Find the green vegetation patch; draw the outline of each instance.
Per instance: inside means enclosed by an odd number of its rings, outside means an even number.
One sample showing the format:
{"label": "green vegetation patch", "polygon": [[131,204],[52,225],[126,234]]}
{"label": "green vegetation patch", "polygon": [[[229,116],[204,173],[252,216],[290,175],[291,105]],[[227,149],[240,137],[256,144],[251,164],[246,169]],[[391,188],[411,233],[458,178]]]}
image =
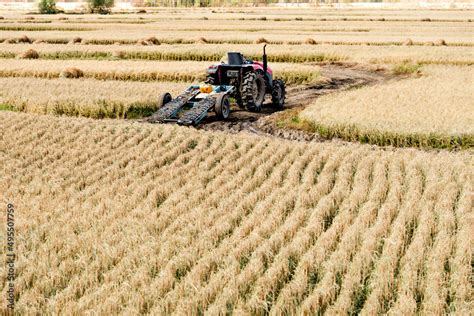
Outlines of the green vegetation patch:
{"label": "green vegetation patch", "polygon": [[15,111],[15,112],[19,110],[13,106],[13,105],[5,103],[0,103],[0,111]]}
{"label": "green vegetation patch", "polygon": [[419,73],[422,66],[421,64],[417,63],[402,63],[394,66],[392,69],[393,74],[398,75],[408,75],[412,74]]}

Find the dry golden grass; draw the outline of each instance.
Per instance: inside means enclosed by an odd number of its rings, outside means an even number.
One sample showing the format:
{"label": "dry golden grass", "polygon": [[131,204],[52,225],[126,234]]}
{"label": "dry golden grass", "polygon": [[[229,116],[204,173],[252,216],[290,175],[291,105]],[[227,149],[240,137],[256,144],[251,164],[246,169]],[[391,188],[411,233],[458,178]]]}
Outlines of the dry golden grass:
{"label": "dry golden grass", "polygon": [[[426,11],[419,16],[406,19],[400,17],[400,12],[386,12],[384,17],[374,10],[354,12],[345,16],[336,10],[332,12],[316,10],[309,10],[302,16],[294,15],[295,10],[281,10],[277,16],[265,16],[267,20],[261,20],[262,16],[253,16],[240,13],[199,15],[194,12],[181,11],[179,15],[171,13],[141,16],[126,15],[105,17],[100,19],[88,15],[70,18],[66,22],[54,18],[42,20],[46,23],[40,24],[41,19],[36,19],[34,24],[21,18],[3,20],[2,26],[7,29],[0,32],[0,38],[8,38],[12,36],[19,36],[26,32],[36,38],[51,40],[63,40],[75,35],[70,31],[79,26],[78,32],[85,42],[105,40],[127,40],[133,42],[151,36],[158,36],[160,41],[167,42],[171,40],[195,41],[204,36],[209,42],[234,40],[252,43],[262,37],[273,43],[303,42],[308,37],[315,37],[320,41],[336,43],[383,43],[402,42],[408,37],[416,42],[433,42],[442,38],[449,44],[474,44],[473,38],[474,32],[468,20],[473,18],[466,11],[443,12],[436,19],[434,11]],[[60,30],[65,28],[73,28],[70,30]]]}
{"label": "dry golden grass", "polygon": [[425,142],[436,144],[439,140],[439,147],[474,147],[474,69],[470,67],[431,66],[422,68],[422,77],[402,80],[396,80],[383,84],[335,94],[319,98],[301,113],[301,117],[315,124],[315,127],[323,136],[365,141],[373,143],[385,142],[387,144],[401,142],[405,139],[409,144],[411,139],[415,142],[419,140],[420,146]]}
{"label": "dry golden grass", "polygon": [[[21,78],[0,78],[0,104],[6,104],[19,111],[39,113],[50,113],[58,115],[83,116],[97,118],[110,117],[123,118],[149,115],[156,110],[157,98],[160,93],[169,91],[174,95],[180,94],[187,85],[183,83],[171,83],[167,82],[153,83],[105,81],[90,79],[53,79]],[[69,69],[70,74],[76,71]]]}
{"label": "dry golden grass", "polygon": [[[206,75],[206,70],[211,62],[199,62],[171,61],[167,62],[118,60],[108,61],[83,60],[12,60],[11,61],[0,65],[0,77],[26,77],[49,78],[57,78],[65,69],[72,68],[76,68],[84,72],[84,77],[97,79],[110,80],[151,81],[161,81],[190,82],[204,80]],[[314,83],[320,79],[320,67],[313,65],[307,64],[273,63],[270,65],[274,72],[274,77],[284,79],[288,85],[297,84],[305,84]]]}
{"label": "dry golden grass", "polygon": [[[245,53],[260,56],[262,43],[270,43],[269,55],[272,62],[347,61],[378,63],[397,63],[408,61],[415,63],[469,65],[474,64],[474,30],[471,26],[469,11],[461,10],[400,10],[378,10],[356,9],[351,10],[327,9],[289,9],[273,8],[269,11],[240,9],[228,10],[197,9],[192,11],[166,10],[143,15],[115,15],[100,17],[90,15],[72,16],[62,21],[58,17],[36,18],[32,24],[24,16],[14,15],[7,16],[2,26],[9,30],[0,31],[0,57],[14,57],[29,48],[37,49],[43,59],[113,59],[186,60],[200,61],[219,60],[218,56],[229,50],[241,50]],[[20,42],[25,35],[34,46],[30,48]],[[80,32],[54,30],[68,27],[79,27]],[[42,30],[33,31],[35,27]]]}
{"label": "dry golden grass", "polygon": [[18,58],[23,59],[37,59],[39,58],[39,54],[36,50],[32,49],[28,49],[17,56]]}
{"label": "dry golden grass", "polygon": [[[361,313],[366,314],[422,312],[468,314],[472,309],[471,283],[472,211],[472,157],[469,153],[425,152],[409,149],[383,150],[364,145],[310,144],[197,131],[193,129],[108,120],[100,121],[0,112],[0,121],[3,131],[0,150],[3,172],[0,178],[1,202],[14,204],[17,242],[16,312],[20,314],[198,314],[224,314],[228,312],[248,314],[313,314],[325,311],[331,314]],[[6,269],[0,269],[0,277],[5,278]],[[4,293],[6,284],[2,281],[0,291]]]}
{"label": "dry golden grass", "polygon": [[[183,44],[152,46],[122,45],[79,45],[27,44],[17,44],[13,45],[0,43],[0,57],[6,58],[10,57],[14,57],[26,49],[33,48],[39,51],[41,59],[115,59],[114,52],[122,52],[121,59],[127,59],[185,61],[219,61],[223,55],[236,49],[235,45],[202,44],[197,46],[193,44]],[[319,61],[337,61],[348,58],[336,55],[324,53],[322,50],[317,52],[311,49],[314,45],[306,45],[306,47],[301,47],[293,45],[283,45],[268,49],[270,62],[296,62]],[[262,44],[253,44],[251,45],[239,45],[238,49],[246,54],[261,58],[262,50]]]}
{"label": "dry golden grass", "polygon": [[[269,61],[274,62],[296,63],[324,61],[348,61],[370,63],[395,64],[405,62],[425,64],[443,64],[474,65],[474,50],[470,47],[434,46],[396,46],[310,45],[277,45],[268,47]],[[261,58],[262,50],[262,44],[233,45],[229,44],[182,44],[151,46],[123,45],[65,45],[43,44],[15,44],[15,45],[0,43],[0,57],[13,58],[27,49],[33,48],[39,52],[41,59],[115,59],[115,52],[121,52],[121,59],[127,59],[185,61],[218,61],[228,51],[239,50],[245,54]]]}
{"label": "dry golden grass", "polygon": [[341,22],[344,17],[346,22],[355,21],[377,21],[384,18],[384,22],[396,21],[417,22],[428,19],[432,23],[438,21],[466,21],[472,18],[472,12],[468,10],[458,9],[438,10],[417,8],[416,10],[409,10],[402,8],[398,10],[393,8],[388,10],[384,8],[341,8],[319,7],[308,8],[306,7],[294,8],[272,7],[233,7],[211,8],[170,8],[161,7],[157,8],[146,8],[147,14],[138,14],[131,12],[125,14],[104,16],[91,14],[71,15],[55,15],[49,16],[27,15],[22,12],[9,11],[2,14],[5,21],[14,20],[19,20],[31,22],[48,21],[64,21],[81,23],[85,21],[108,22],[140,21],[145,22],[149,21],[154,22],[166,19],[173,20],[193,19],[202,21],[204,17],[211,19],[231,20],[241,18],[247,18],[255,20],[265,17],[268,22],[279,18],[283,21],[295,21],[304,20],[321,21],[322,18],[326,18],[326,22],[337,21]]}
{"label": "dry golden grass", "polygon": [[77,68],[73,67],[70,67],[60,72],[59,77],[64,78],[79,78],[84,77],[84,75],[83,71]]}
{"label": "dry golden grass", "polygon": [[[281,9],[274,8],[229,8],[159,9],[147,8],[148,14],[41,16],[6,12],[0,28],[0,118],[1,204],[14,203],[17,240],[16,313],[21,314],[132,314],[223,315],[228,313],[262,315],[365,314],[470,314],[473,306],[471,277],[473,164],[472,151],[451,152],[385,148],[339,142],[305,143],[250,136],[198,131],[194,129],[117,120],[97,120],[37,115],[45,113],[98,118],[131,118],[147,115],[155,110],[159,93],[169,90],[174,96],[194,80],[200,80],[209,61],[218,61],[225,52],[238,50],[259,57],[265,42],[274,73],[295,84],[319,80],[319,68],[302,62],[339,61],[399,65],[394,72],[403,73],[418,69],[423,64],[474,65],[472,11],[464,10]],[[422,67],[422,78],[410,78],[323,97],[303,113],[324,137],[334,136],[384,145],[448,147],[473,147],[473,67]],[[30,49],[37,51],[39,60],[14,59]],[[0,292],[5,293],[6,282],[1,282]],[[0,278],[5,279],[5,269],[0,269]],[[34,113],[13,113],[11,109]]]}

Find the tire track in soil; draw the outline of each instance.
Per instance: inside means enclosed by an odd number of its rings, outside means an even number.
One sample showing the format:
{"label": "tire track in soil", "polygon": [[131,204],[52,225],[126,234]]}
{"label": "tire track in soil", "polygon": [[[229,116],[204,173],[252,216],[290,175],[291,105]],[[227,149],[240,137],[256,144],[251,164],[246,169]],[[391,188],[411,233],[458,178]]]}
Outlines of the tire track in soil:
{"label": "tire track in soil", "polygon": [[[394,78],[394,76],[389,74],[386,70],[381,70],[373,71],[356,64],[328,64],[324,65],[320,65],[322,81],[312,85],[298,86],[288,88],[286,98],[285,111],[291,110],[301,111],[319,97],[327,94],[368,85],[379,84],[383,82]],[[268,96],[260,114],[247,111],[236,106],[233,106],[229,119],[225,121],[220,121],[210,112],[208,117],[196,128],[211,131],[221,131],[233,134],[243,132],[263,136],[276,137],[289,140],[306,141],[324,141],[316,134],[294,129],[280,128],[275,124],[275,119],[283,112],[273,109],[269,103],[271,100]]]}

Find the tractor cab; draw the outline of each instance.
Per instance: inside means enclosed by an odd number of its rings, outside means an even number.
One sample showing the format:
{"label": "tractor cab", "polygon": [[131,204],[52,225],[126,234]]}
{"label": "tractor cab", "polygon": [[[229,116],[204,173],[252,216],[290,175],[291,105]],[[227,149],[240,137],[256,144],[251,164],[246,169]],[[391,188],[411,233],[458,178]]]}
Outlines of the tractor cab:
{"label": "tractor cab", "polygon": [[[226,62],[223,63],[226,64],[234,66],[240,66],[253,63],[252,61],[248,61],[240,52],[228,52],[227,54],[227,58]],[[222,58],[225,59],[225,57]]]}

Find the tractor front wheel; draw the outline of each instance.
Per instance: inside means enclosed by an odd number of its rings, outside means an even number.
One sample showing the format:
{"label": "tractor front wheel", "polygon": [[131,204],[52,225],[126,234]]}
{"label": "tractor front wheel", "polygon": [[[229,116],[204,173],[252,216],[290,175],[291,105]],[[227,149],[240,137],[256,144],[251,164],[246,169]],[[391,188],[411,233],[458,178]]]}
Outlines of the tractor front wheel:
{"label": "tractor front wheel", "polygon": [[215,111],[216,114],[219,119],[224,120],[228,118],[230,114],[230,102],[229,97],[225,94],[221,94],[216,98]]}
{"label": "tractor front wheel", "polygon": [[172,97],[170,93],[166,92],[166,93],[161,94],[159,98],[158,97],[158,102],[157,107],[158,109],[162,107],[172,100]]}
{"label": "tractor front wheel", "polygon": [[273,82],[272,97],[272,103],[273,107],[279,110],[283,110],[285,103],[285,94],[286,94],[284,81],[280,80],[274,80]]}
{"label": "tractor front wheel", "polygon": [[262,105],[264,101],[266,87],[265,86],[265,81],[261,75],[254,72],[248,72],[244,75],[241,90],[242,103],[248,110],[253,112],[257,112],[261,111]]}

